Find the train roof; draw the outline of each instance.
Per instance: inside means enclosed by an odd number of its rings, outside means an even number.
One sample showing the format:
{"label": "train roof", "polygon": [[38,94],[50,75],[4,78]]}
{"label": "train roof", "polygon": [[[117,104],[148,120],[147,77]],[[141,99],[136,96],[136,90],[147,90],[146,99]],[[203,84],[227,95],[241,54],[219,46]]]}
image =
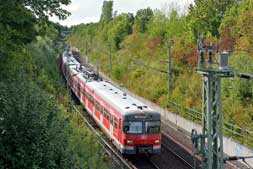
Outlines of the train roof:
{"label": "train roof", "polygon": [[150,112],[154,111],[142,102],[138,100],[127,94],[113,85],[108,82],[104,81],[93,81],[89,83],[89,86],[96,90],[94,91],[104,98],[111,104],[115,105],[122,113],[127,114],[134,112]]}
{"label": "train roof", "polygon": [[[126,115],[130,114],[134,112],[147,112],[156,114],[160,114],[152,109],[142,102],[127,94],[125,92],[106,81],[98,80],[87,80],[87,77],[83,74],[85,73],[81,73],[76,76],[81,80],[90,88],[95,91],[95,93],[99,95],[101,97],[107,102],[111,105],[115,107],[122,115]],[[70,66],[72,70],[76,72],[81,71],[77,69],[82,67],[78,61],[73,57],[71,57],[69,64],[73,65],[74,66]],[[65,57],[64,62],[66,62],[66,56],[67,58],[66,54]],[[86,72],[88,71],[83,71]]]}

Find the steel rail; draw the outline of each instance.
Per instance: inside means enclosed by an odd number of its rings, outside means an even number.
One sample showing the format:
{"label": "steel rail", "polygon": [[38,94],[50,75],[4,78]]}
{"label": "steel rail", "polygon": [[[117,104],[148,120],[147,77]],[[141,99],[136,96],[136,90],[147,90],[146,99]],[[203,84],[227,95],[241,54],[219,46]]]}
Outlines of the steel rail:
{"label": "steel rail", "polygon": [[177,153],[173,150],[168,147],[168,146],[163,143],[162,142],[162,147],[163,147],[167,150],[169,151],[179,159],[185,164],[189,167],[193,169],[194,167],[182,157]]}
{"label": "steel rail", "polygon": [[157,165],[150,159],[149,161],[153,166],[154,168],[159,169],[161,168]]}
{"label": "steel rail", "polygon": [[[194,167],[187,161],[181,156],[173,150],[167,146],[167,145],[162,142],[161,144],[162,146],[163,147],[167,150],[169,151],[173,154],[185,164],[189,167],[193,169]],[[189,153],[191,153],[190,149],[186,147],[182,144],[180,143],[170,136],[163,131],[161,131],[161,134],[170,139],[178,145]]]}

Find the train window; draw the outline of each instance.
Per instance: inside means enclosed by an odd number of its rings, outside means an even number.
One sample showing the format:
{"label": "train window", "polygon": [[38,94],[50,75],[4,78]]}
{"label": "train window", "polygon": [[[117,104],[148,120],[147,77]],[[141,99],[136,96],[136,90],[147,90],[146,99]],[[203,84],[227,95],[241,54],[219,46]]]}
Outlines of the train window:
{"label": "train window", "polygon": [[109,116],[109,111],[108,110],[104,108],[104,116],[109,122],[110,114]]}
{"label": "train window", "polygon": [[94,100],[93,96],[90,95],[90,101],[93,106],[94,104]]}
{"label": "train window", "polygon": [[103,107],[99,102],[99,110],[102,114],[103,108]]}
{"label": "train window", "polygon": [[101,106],[99,102],[97,102],[97,110],[101,113],[103,109],[101,109]]}
{"label": "train window", "polygon": [[118,120],[115,116],[114,118],[114,122],[113,125],[116,130],[118,127]]}
{"label": "train window", "polygon": [[103,109],[100,103],[96,101],[95,100],[96,104],[96,109],[101,113]]}
{"label": "train window", "polygon": [[95,102],[95,109],[98,110],[99,110],[99,105],[97,104],[99,104],[96,100]]}
{"label": "train window", "polygon": [[110,123],[113,124],[113,117],[110,113]]}
{"label": "train window", "polygon": [[91,95],[87,93],[87,98],[89,102],[93,105],[94,104],[94,100],[92,96]]}
{"label": "train window", "polygon": [[107,119],[109,122],[110,119],[110,115],[108,111],[107,113]]}
{"label": "train window", "polygon": [[84,88],[81,88],[81,91],[84,96],[85,98],[86,96],[86,92]]}
{"label": "train window", "polygon": [[145,122],[145,132],[148,133],[159,133],[160,131],[160,121],[151,121],[149,122]]}
{"label": "train window", "polygon": [[81,86],[80,91],[83,96],[84,94],[84,90]]}
{"label": "train window", "polygon": [[143,133],[143,131],[142,122],[126,122],[124,125],[124,131],[125,133],[129,133],[136,134]]}

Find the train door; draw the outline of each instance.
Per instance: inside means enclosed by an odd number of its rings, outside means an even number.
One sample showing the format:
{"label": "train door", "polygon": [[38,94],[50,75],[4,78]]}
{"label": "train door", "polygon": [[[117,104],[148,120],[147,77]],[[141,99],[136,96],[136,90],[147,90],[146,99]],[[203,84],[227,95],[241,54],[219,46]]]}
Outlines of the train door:
{"label": "train door", "polygon": [[88,108],[88,102],[89,98],[88,100],[88,94],[86,86],[85,87],[85,106],[87,110]]}
{"label": "train door", "polygon": [[84,104],[87,111],[88,109],[88,95],[86,85],[84,87],[84,91],[85,95],[84,93],[85,101],[85,103]]}
{"label": "train door", "polygon": [[[84,106],[85,104],[85,90],[83,86],[84,85],[80,85],[80,101]],[[81,83],[81,82],[80,81],[80,83]]]}
{"label": "train door", "polygon": [[80,98],[81,94],[80,92],[82,92],[80,90],[81,88],[79,80],[76,82],[78,82],[77,87],[77,95],[80,101],[81,101],[81,96]]}
{"label": "train door", "polygon": [[110,110],[110,137],[113,138],[113,118],[114,118],[113,114],[113,110]]}
{"label": "train door", "polygon": [[100,104],[99,113],[100,111],[100,123],[102,127],[103,125],[103,117],[104,119],[103,109],[104,105],[102,104]]}
{"label": "train door", "polygon": [[94,90],[92,91],[91,100],[91,106],[92,104],[91,113],[93,117],[95,110],[95,97]]}
{"label": "train door", "polygon": [[122,121],[119,117],[118,126],[118,139],[121,143],[122,135],[122,131],[123,133],[122,126]]}

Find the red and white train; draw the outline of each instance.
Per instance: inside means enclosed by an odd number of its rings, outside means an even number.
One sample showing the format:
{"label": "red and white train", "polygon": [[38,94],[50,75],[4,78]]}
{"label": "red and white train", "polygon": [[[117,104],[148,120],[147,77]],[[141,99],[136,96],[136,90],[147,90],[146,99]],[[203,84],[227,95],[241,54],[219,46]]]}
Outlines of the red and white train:
{"label": "red and white train", "polygon": [[128,95],[108,82],[104,81],[88,68],[80,64],[75,57],[73,57],[71,49],[68,51],[64,51],[62,55],[62,71],[66,79],[68,78],[71,89],[84,107],[93,118],[103,131],[112,141],[122,154],[140,154],[144,153],[149,154],[155,154],[160,152],[161,148],[160,117],[160,113],[153,110],[140,101]]}

